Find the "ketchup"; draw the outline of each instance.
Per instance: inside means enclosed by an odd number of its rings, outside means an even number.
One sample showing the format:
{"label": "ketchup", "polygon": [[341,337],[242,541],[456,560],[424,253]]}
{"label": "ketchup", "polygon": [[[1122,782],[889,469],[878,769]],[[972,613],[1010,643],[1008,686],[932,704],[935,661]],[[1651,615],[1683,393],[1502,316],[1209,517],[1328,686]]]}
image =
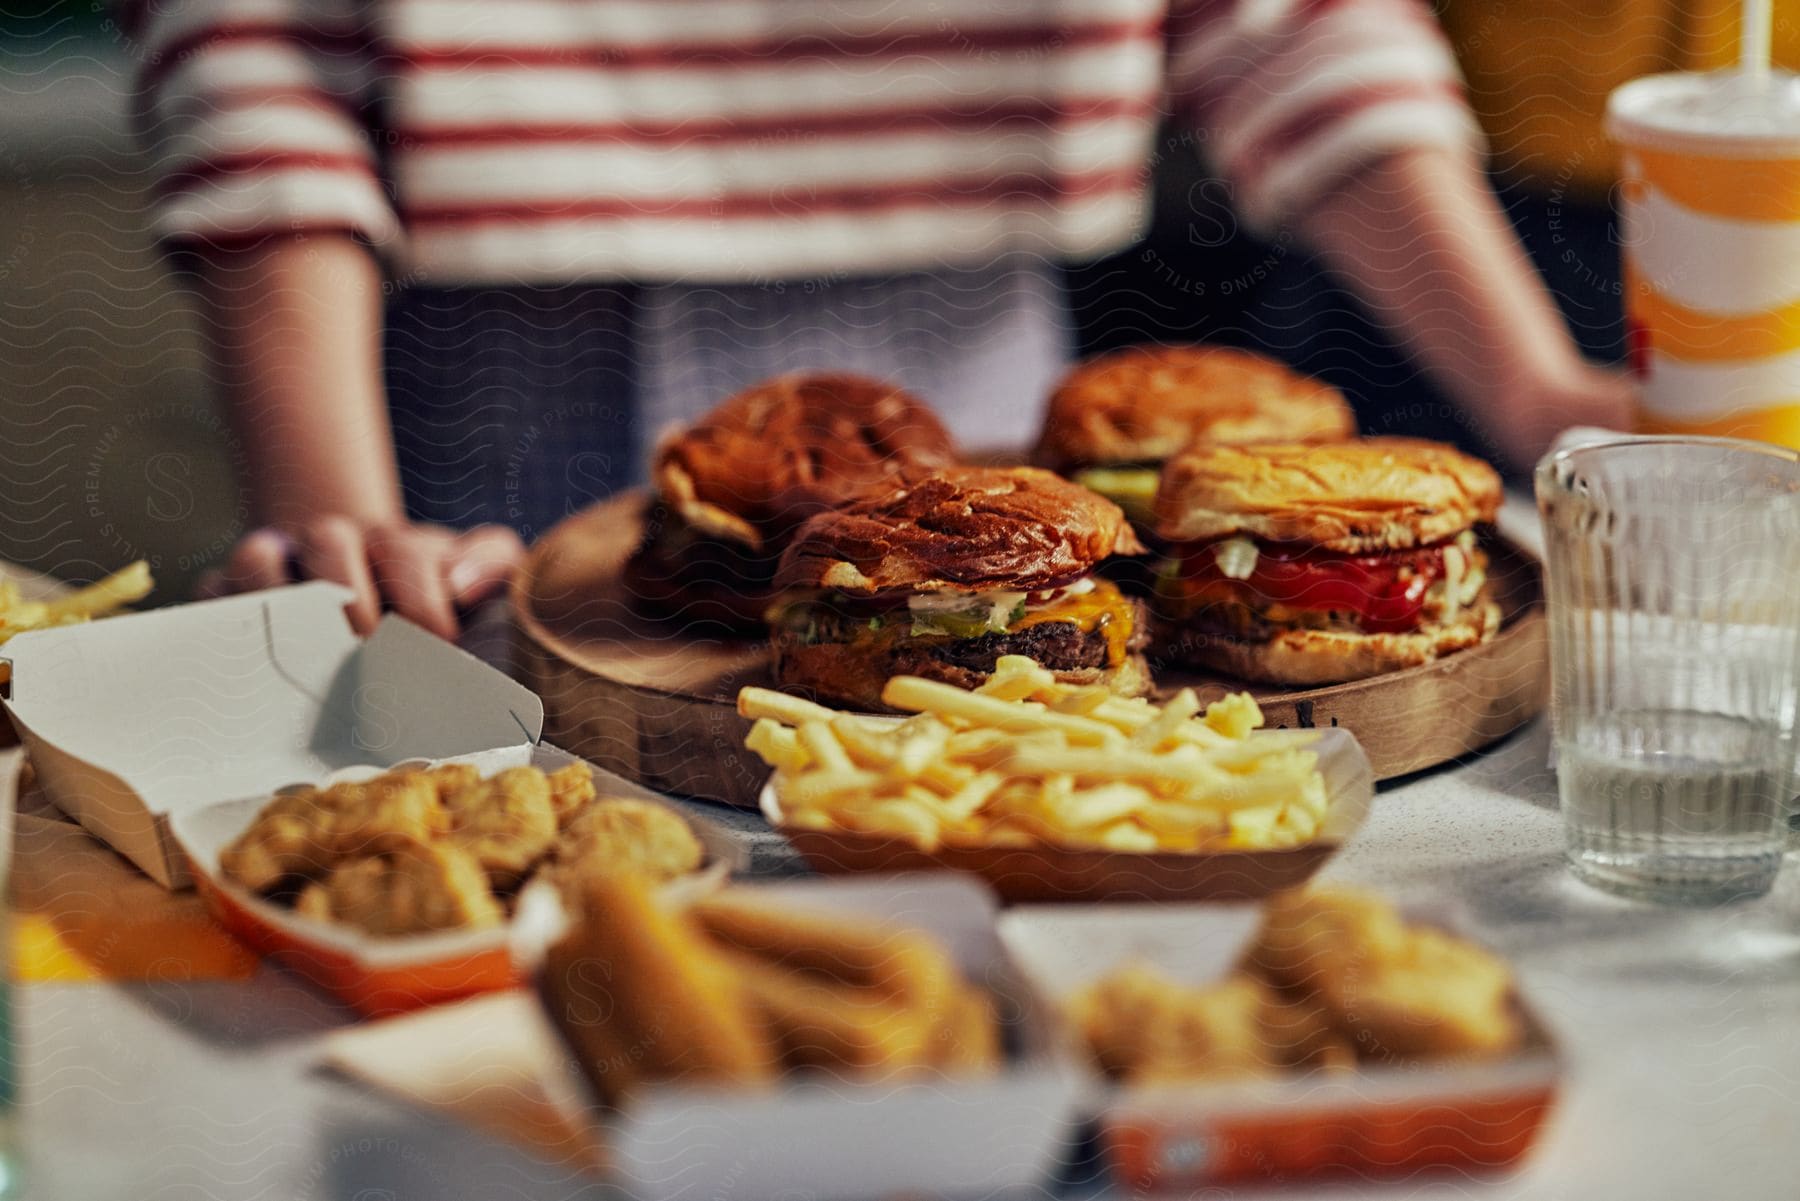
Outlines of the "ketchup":
{"label": "ketchup", "polygon": [[[1362,629],[1372,633],[1409,632],[1420,624],[1426,591],[1445,573],[1442,546],[1384,553],[1348,554],[1297,543],[1257,543],[1258,558],[1249,578],[1238,580],[1225,576],[1218,566],[1214,541],[1183,548],[1181,577],[1191,591],[1234,588],[1249,601],[1275,602],[1296,609],[1353,613]],[[1412,569],[1403,579],[1404,568]]]}

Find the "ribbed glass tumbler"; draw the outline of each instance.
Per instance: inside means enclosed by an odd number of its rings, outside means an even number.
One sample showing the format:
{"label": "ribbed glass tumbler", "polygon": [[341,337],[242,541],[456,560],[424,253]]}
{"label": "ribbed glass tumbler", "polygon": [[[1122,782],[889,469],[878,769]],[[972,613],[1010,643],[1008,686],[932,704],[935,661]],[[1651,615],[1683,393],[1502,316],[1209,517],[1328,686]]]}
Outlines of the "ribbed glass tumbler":
{"label": "ribbed glass tumbler", "polygon": [[1545,534],[1557,770],[1570,867],[1579,878],[1606,890],[1665,902],[1711,904],[1758,896],[1769,890],[1780,866],[1794,781],[1797,684],[1800,680],[1800,455],[1781,447],[1722,439],[1668,437],[1589,444],[1551,454],[1536,469],[1536,492]]}

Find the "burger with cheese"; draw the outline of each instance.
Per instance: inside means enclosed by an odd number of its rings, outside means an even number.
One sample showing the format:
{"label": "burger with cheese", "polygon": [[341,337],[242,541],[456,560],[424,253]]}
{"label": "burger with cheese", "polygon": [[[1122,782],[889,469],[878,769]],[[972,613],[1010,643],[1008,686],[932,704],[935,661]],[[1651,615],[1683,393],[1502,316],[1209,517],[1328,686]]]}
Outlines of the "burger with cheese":
{"label": "burger with cheese", "polygon": [[1352,680],[1422,664],[1488,640],[1499,630],[1501,612],[1486,590],[1486,559],[1473,528],[1494,518],[1501,496],[1501,480],[1491,467],[1448,446],[1405,438],[1371,438],[1335,444],[1195,448],[1170,460],[1159,483],[1155,529],[1169,547],[1156,581],[1159,656],[1245,679],[1292,685],[1315,685]]}
{"label": "burger with cheese", "polygon": [[904,469],[953,462],[956,450],[948,431],[924,403],[892,385],[852,374],[797,374],[773,378],[736,395],[662,443],[652,465],[652,498],[643,539],[627,566],[626,579],[639,606],[661,617],[719,622],[736,629],[761,631],[779,558],[793,532],[809,517],[855,496]]}
{"label": "burger with cheese", "polygon": [[1108,556],[1142,551],[1120,509],[1105,498],[1046,471],[1033,468],[954,467],[911,472],[835,510],[814,517],[798,531],[783,557],[778,577],[784,602],[770,613],[779,685],[859,709],[881,710],[881,691],[892,675],[918,675],[971,689],[987,681],[1001,655],[1028,655],[1065,682],[1106,685],[1123,694],[1138,694],[1148,687],[1141,605],[1092,573]]}
{"label": "burger with cheese", "polygon": [[1196,346],[1134,347],[1092,358],[1072,369],[1052,394],[1033,460],[1115,500],[1140,527],[1149,525],[1160,469],[1166,460],[1191,445],[1342,440],[1355,434],[1355,417],[1338,391],[1264,356],[1228,347]]}

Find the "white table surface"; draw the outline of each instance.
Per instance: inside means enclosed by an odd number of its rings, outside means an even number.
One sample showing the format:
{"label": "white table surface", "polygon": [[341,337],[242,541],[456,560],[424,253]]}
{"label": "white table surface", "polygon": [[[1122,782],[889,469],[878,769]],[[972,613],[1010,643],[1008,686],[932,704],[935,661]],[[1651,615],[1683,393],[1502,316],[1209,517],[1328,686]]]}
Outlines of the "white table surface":
{"label": "white table surface", "polygon": [[[1768,899],[1710,912],[1672,910],[1612,899],[1575,883],[1562,868],[1554,776],[1547,769],[1548,732],[1542,721],[1476,758],[1384,789],[1365,828],[1327,869],[1327,878],[1373,885],[1403,901],[1440,909],[1509,957],[1568,1058],[1568,1075],[1543,1140],[1522,1172],[1492,1181],[1439,1176],[1392,1185],[1342,1184],[1307,1190],[1306,1197],[1525,1199],[1686,1198],[1788,1201],[1800,1195],[1800,865],[1790,861]],[[597,1193],[589,1182],[460,1126],[422,1115],[315,1069],[320,1034],[351,1020],[346,1012],[279,971],[265,970],[249,984],[29,985],[15,990],[24,1102],[20,1134],[29,1174],[24,1196],[56,1201],[340,1198],[346,1201],[547,1201]],[[1247,1194],[1278,1201],[1298,1193],[1260,1188]],[[1097,1186],[1074,1185],[1051,1194],[1093,1196]]]}

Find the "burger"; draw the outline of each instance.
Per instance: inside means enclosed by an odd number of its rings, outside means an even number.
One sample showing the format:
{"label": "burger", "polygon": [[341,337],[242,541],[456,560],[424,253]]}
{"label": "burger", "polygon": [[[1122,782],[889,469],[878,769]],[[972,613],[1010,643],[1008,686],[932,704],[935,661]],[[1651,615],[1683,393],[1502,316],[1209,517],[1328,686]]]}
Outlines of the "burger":
{"label": "burger", "polygon": [[712,621],[743,631],[761,631],[779,558],[793,532],[809,517],[852,498],[903,469],[949,463],[957,456],[951,435],[924,402],[889,384],[855,374],[791,374],[768,380],[734,396],[660,445],[652,466],[652,493],[644,536],[626,567],[626,580],[639,607],[661,617]]}
{"label": "burger", "polygon": [[1039,468],[952,467],[911,472],[837,509],[817,515],[797,532],[782,558],[778,580],[784,600],[769,616],[778,684],[856,709],[880,711],[882,687],[894,675],[916,675],[971,689],[989,679],[1002,655],[1027,655],[1066,683],[1103,685],[1128,696],[1146,691],[1149,679],[1141,650],[1147,635],[1141,605],[1093,572],[1110,555],[1139,553],[1141,547],[1119,508],[1101,496]]}
{"label": "burger", "polygon": [[1404,438],[1371,438],[1335,444],[1195,448],[1171,459],[1160,478],[1154,527],[1169,549],[1155,582],[1160,657],[1250,680],[1290,685],[1315,685],[1353,680],[1429,662],[1489,640],[1499,629],[1501,612],[1486,590],[1486,562],[1474,526],[1493,520],[1501,498],[1501,480],[1490,466],[1445,445]]}
{"label": "burger", "polygon": [[1216,346],[1138,346],[1092,358],[1072,369],[1052,394],[1033,460],[1115,500],[1141,527],[1150,524],[1158,477],[1164,461],[1191,445],[1329,441],[1354,436],[1355,418],[1339,391],[1256,353]]}

